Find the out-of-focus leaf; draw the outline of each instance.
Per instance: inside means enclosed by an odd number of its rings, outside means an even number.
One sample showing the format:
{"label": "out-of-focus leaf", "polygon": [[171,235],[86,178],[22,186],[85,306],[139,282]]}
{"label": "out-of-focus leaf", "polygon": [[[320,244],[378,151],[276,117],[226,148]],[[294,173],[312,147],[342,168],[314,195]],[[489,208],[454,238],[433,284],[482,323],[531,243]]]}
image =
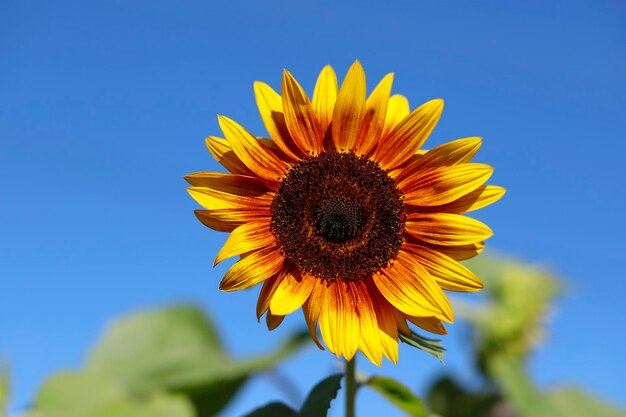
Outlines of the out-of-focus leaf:
{"label": "out-of-focus leaf", "polygon": [[[493,416],[492,410],[497,406],[501,409],[505,406],[500,397],[491,392],[471,392],[464,389],[449,377],[442,377],[431,386],[427,395],[427,403],[431,411],[446,417],[484,417]],[[430,417],[434,417],[432,413]]]}
{"label": "out-of-focus leaf", "polygon": [[410,337],[400,333],[400,339],[401,341],[426,352],[434,356],[438,359],[443,363],[443,359],[445,355],[445,349],[442,344],[440,340],[432,339],[424,337],[412,331]]}
{"label": "out-of-focus leaf", "polygon": [[297,417],[297,412],[288,406],[282,403],[278,402],[272,402],[245,415],[244,417]]}
{"label": "out-of-focus leaf", "polygon": [[253,373],[269,368],[292,353],[308,339],[305,332],[295,335],[274,353],[243,360],[232,360],[223,349],[213,325],[200,309],[189,306],[178,306],[157,310],[146,311],[124,317],[111,325],[100,343],[96,346],[88,360],[87,369],[112,376],[134,395],[143,395],[164,390],[188,395],[194,403],[199,417],[213,416],[229,402],[242,385]]}
{"label": "out-of-focus leaf", "polygon": [[491,360],[491,371],[497,383],[522,417],[626,417],[625,413],[605,403],[582,391],[570,388],[558,390],[547,394],[540,392],[534,388],[524,373],[522,366],[518,361],[500,357]]}
{"label": "out-of-focus leaf", "polygon": [[340,388],[340,382],[343,377],[343,374],[337,374],[328,377],[321,381],[312,389],[298,414],[299,417],[326,417],[331,402],[337,395],[337,393]]}
{"label": "out-of-focus leaf", "polygon": [[579,389],[573,388],[565,388],[549,393],[546,397],[554,409],[558,410],[558,416],[569,417],[626,417],[626,412],[609,405],[585,392]]}
{"label": "out-of-focus leaf", "polygon": [[326,417],[330,406],[331,401],[335,398],[340,387],[340,381],[343,377],[343,374],[337,374],[328,377],[321,381],[311,390],[300,411],[296,411],[281,403],[277,402],[270,403],[249,413],[244,417]]}
{"label": "out-of-focus leaf", "polygon": [[482,278],[485,284],[485,292],[489,297],[489,302],[479,305],[456,302],[455,307],[461,317],[471,323],[479,363],[484,367],[491,356],[504,354],[509,357],[523,359],[543,338],[545,316],[554,298],[560,292],[560,283],[552,273],[542,268],[506,259],[483,255],[477,259],[468,261],[468,266]]}
{"label": "out-of-focus leaf", "polygon": [[0,416],[3,416],[7,414],[7,410],[9,397],[10,385],[10,380],[8,368],[4,365],[0,364]]}
{"label": "out-of-focus leaf", "polygon": [[504,393],[506,398],[510,401],[521,416],[526,417],[560,417],[559,413],[533,386],[524,373],[522,364],[518,360],[499,356],[491,359],[489,371],[498,385]]}
{"label": "out-of-focus leaf", "polygon": [[368,379],[366,384],[382,395],[397,407],[408,415],[414,417],[429,417],[426,409],[420,399],[416,396],[405,386],[394,379],[380,376],[375,376]]}
{"label": "out-of-focus leaf", "polygon": [[35,415],[43,417],[175,417],[195,417],[193,407],[185,397],[165,393],[155,393],[140,400],[130,398],[124,391],[120,385],[108,377],[91,373],[60,373],[48,380],[41,389],[35,401]]}

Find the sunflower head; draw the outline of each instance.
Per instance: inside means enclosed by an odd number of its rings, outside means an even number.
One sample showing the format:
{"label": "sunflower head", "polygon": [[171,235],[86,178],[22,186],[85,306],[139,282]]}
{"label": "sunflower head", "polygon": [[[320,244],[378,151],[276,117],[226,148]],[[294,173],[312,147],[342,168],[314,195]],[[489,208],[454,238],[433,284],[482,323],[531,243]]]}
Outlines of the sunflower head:
{"label": "sunflower head", "polygon": [[260,113],[271,139],[257,137],[229,118],[220,115],[219,122],[224,138],[208,136],[207,149],[230,173],[199,172],[186,176],[190,194],[205,209],[195,211],[200,221],[214,230],[231,232],[214,263],[235,256],[241,257],[224,275],[220,287],[223,291],[234,291],[262,284],[256,309],[258,319],[265,314],[269,330],[276,328],[286,315],[302,308],[313,340],[322,348],[317,333],[318,325],[325,345],[331,352],[350,360],[359,349],[374,363],[380,366],[383,356],[397,362],[399,336],[412,334],[407,322],[433,333],[446,334],[442,321],[453,322],[453,312],[444,290],[468,292],[483,288],[479,278],[458,262],[480,253],[492,232],[485,224],[463,215],[497,201],[505,192],[501,187],[484,185],[493,172],[490,166],[470,162],[482,143],[477,137],[456,140],[426,151],[421,148],[439,120],[444,105],[441,99],[432,100],[411,111],[406,97],[391,94],[393,74],[386,75],[367,97],[365,75],[358,61],[352,65],[339,89],[334,69],[327,65],[320,74],[311,100],[288,71],[284,72],[280,95],[265,83],[255,82],[254,89]]}

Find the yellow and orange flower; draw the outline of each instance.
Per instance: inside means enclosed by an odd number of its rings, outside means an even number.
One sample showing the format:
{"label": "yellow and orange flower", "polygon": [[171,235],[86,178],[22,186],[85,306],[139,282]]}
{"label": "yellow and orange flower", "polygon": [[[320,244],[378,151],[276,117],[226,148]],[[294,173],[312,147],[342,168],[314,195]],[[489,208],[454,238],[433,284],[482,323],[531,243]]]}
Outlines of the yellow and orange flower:
{"label": "yellow and orange flower", "polygon": [[454,313],[443,290],[467,292],[482,289],[480,278],[456,261],[468,259],[481,252],[492,232],[484,223],[462,215],[497,201],[504,193],[504,188],[484,184],[494,171],[489,165],[469,162],[481,146],[481,138],[473,137],[456,140],[425,151],[421,148],[440,118],[444,100],[434,99],[411,111],[406,97],[391,94],[393,74],[386,75],[367,97],[365,74],[358,60],[350,68],[340,88],[330,65],[321,71],[311,100],[288,71],[284,71],[281,96],[265,83],[255,82],[254,89],[259,110],[271,139],[258,138],[228,117],[218,116],[224,138],[207,137],[208,150],[230,173],[200,172],[186,176],[191,196],[206,209],[195,211],[200,221],[213,230],[231,232],[214,263],[239,255],[240,259],[226,272],[219,287],[225,291],[242,290],[262,283],[257,305],[258,319],[265,313],[268,329],[275,329],[286,315],[302,308],[312,339],[322,348],[317,336],[318,323],[324,343],[331,352],[350,360],[359,349],[375,364],[381,365],[383,355],[395,363],[398,358],[398,337],[412,333],[406,321],[432,333],[446,334],[442,321],[453,323]]}

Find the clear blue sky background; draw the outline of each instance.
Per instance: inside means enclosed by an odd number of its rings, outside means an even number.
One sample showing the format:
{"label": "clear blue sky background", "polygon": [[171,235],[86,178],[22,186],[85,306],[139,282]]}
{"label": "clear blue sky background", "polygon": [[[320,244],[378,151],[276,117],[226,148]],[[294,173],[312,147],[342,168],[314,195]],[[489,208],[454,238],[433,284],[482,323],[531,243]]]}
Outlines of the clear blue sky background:
{"label": "clear blue sky background", "polygon": [[[508,187],[506,199],[479,214],[496,230],[489,247],[549,266],[569,281],[570,290],[555,309],[546,346],[533,357],[532,375],[543,387],[572,381],[626,408],[624,377],[626,278],[623,265],[626,243],[624,164],[626,121],[626,9],[623,1],[434,2],[430,1],[379,2],[283,1],[57,1],[2,0],[0,12],[0,355],[11,360],[15,385],[13,411],[26,406],[43,379],[54,371],[78,366],[107,320],[130,310],[180,300],[194,300],[207,308],[221,324],[225,340],[237,356],[269,348],[302,322],[300,312],[287,320],[284,327],[271,334],[253,316],[257,290],[231,294],[219,293],[217,286],[223,270],[210,265],[225,236],[202,227],[193,217],[194,202],[186,195],[183,174],[220,169],[204,148],[204,136],[219,133],[215,114],[227,114],[258,134],[265,133],[253,100],[252,81],[263,80],[278,88],[282,69],[288,67],[310,93],[319,69],[330,62],[342,76],[354,59],[362,60],[371,84],[392,70],[397,74],[394,92],[406,94],[414,106],[435,97],[444,97],[447,108],[429,144],[477,134],[485,138],[479,159],[497,167],[492,182]],[[399,366],[385,365],[379,372],[400,378],[418,391],[442,368],[434,359],[404,347]],[[333,369],[332,356],[310,348],[283,367],[303,391]],[[236,416],[280,394],[262,377],[249,385],[225,416]],[[454,326],[448,339],[448,368],[467,380],[470,374],[459,331]],[[358,400],[364,415],[394,415],[394,410],[373,394],[364,392]]]}

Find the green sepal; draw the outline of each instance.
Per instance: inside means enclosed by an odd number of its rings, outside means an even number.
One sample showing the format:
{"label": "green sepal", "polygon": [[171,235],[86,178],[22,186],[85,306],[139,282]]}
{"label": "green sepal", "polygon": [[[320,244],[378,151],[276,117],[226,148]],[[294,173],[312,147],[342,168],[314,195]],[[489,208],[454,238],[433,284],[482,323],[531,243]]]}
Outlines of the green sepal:
{"label": "green sepal", "polygon": [[436,339],[432,339],[424,337],[412,331],[411,336],[407,336],[403,334],[400,334],[399,339],[403,342],[426,352],[434,356],[442,363],[444,363],[443,359],[446,351],[442,344],[440,340]]}

